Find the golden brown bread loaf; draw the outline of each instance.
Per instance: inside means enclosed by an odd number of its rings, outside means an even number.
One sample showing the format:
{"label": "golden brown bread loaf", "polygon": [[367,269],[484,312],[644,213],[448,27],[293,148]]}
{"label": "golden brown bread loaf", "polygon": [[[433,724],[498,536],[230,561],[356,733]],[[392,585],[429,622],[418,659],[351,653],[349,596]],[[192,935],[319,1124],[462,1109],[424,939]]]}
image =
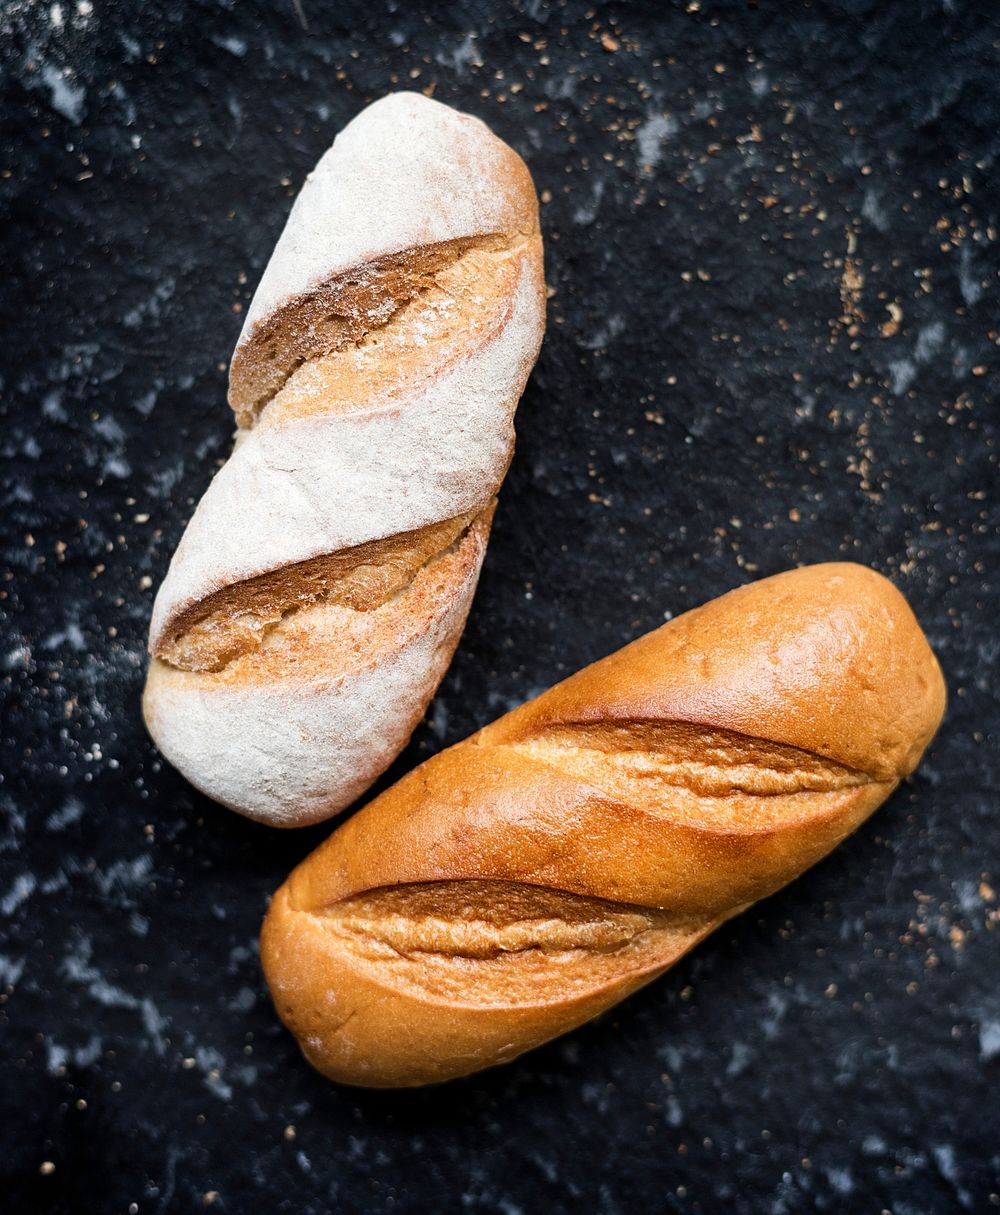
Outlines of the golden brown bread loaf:
{"label": "golden brown bread loaf", "polygon": [[417,94],[399,92],[370,106],[343,130],[303,187],[251,304],[230,371],[230,402],[240,426],[233,454],[209,486],[185,532],[154,605],[144,711],[149,731],[166,757],[206,794],[251,817],[279,826],[298,826],[331,816],[359,796],[405,745],[449,663],[468,613],[486,546],[497,492],[512,456],[514,411],[541,344],[545,307],[538,204],[529,172],[520,157],[479,121]]}
{"label": "golden brown bread loaf", "polygon": [[262,961],[277,1009],[313,1065],[335,1081],[382,1087],[417,1085],[454,1078],[510,1059],[588,1020],[662,972],[719,924],[798,876],[858,826],[915,767],[944,714],[945,688],[938,664],[904,597],[882,576],[852,563],[802,568],[745,586],[676,619],[572,677],[419,767],[346,823],[297,868],[273,898],[262,933]]}

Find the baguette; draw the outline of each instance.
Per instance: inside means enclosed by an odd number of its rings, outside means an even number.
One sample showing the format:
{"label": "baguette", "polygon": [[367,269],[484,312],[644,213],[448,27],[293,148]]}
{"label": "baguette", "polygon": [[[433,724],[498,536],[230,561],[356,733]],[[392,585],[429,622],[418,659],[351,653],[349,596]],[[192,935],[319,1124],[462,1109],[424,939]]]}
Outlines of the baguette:
{"label": "baguette", "polygon": [[253,818],[278,826],[297,826],[325,819],[355,800],[401,751],[448,666],[468,612],[486,547],[497,492],[513,453],[513,414],[540,346],[544,325],[544,286],[537,200],[527,167],[485,124],[418,95],[402,93],[377,101],[344,129],[303,187],[255,295],[232,361],[229,398],[238,422],[236,446],[190,520],[153,607],[144,712],[149,731],[165,756],[204,793]]}
{"label": "baguette", "polygon": [[311,1063],[332,1080],[372,1087],[412,1086],[455,1078],[508,1060],[590,1019],[663,972],[717,926],[798,876],[864,821],[917,765],[943,714],[946,693],[939,666],[905,599],[884,577],[854,564],[826,564],[795,570],[745,586],[682,616],[577,674],[420,766],[347,822],[297,868],[273,898],[262,931],[262,963],[277,1009]]}

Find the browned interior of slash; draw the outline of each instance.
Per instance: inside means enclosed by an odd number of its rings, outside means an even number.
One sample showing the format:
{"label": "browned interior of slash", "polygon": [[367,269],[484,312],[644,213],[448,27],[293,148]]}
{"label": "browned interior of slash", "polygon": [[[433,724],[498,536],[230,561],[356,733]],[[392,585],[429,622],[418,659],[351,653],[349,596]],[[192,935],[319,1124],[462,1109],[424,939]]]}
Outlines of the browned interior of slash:
{"label": "browned interior of slash", "polygon": [[231,365],[229,399],[241,428],[252,427],[261,412],[294,372],[306,361],[362,341],[366,334],[388,324],[400,308],[437,285],[437,278],[472,251],[501,252],[511,249],[511,239],[499,233],[425,245],[387,255],[359,266],[292,300],[256,325],[249,340],[238,346]]}
{"label": "browned interior of slash", "polygon": [[488,524],[496,502],[491,502],[483,512],[472,512],[425,527],[286,566],[224,588],[198,602],[177,616],[155,649],[156,657],[182,670],[217,671],[236,658],[259,649],[274,626],[292,612],[320,602],[344,606],[360,611],[373,611],[404,591],[424,569],[453,551],[479,518]]}

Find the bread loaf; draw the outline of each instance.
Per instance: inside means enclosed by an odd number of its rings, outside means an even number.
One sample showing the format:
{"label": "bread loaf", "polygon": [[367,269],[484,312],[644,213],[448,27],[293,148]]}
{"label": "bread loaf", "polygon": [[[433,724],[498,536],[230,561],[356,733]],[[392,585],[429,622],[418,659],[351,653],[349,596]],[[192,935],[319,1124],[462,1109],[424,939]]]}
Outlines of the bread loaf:
{"label": "bread loaf", "polygon": [[206,794],[251,817],[282,827],[316,822],[346,807],[379,775],[404,746],[450,661],[475,591],[497,493],[513,452],[513,413],[539,349],[544,325],[544,287],[537,198],[522,160],[478,121],[418,95],[403,93],[375,102],[345,128],[304,185],[255,295],[230,368],[230,402],[239,423],[234,453],[210,484],[182,539],[154,605],[144,711],[150,733],[166,757]]}
{"label": "bread loaf", "polygon": [[277,1010],[314,1066],[333,1080],[365,1086],[410,1086],[445,1080],[504,1062],[590,1019],[661,973],[721,923],[798,876],[856,828],[914,768],[942,718],[946,694],[938,663],[902,595],[882,576],[854,564],[830,564],[798,569],[740,588],[657,629],[423,764],[353,817],[298,867],[274,897],[262,931],[262,962]]}

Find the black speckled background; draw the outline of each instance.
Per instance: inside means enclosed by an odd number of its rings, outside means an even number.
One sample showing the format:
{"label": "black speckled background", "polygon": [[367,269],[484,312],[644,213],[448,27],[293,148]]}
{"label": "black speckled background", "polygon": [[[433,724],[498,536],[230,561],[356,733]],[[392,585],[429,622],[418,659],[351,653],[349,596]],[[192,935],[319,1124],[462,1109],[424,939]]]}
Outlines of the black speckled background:
{"label": "black speckled background", "polygon": [[[210,3],[6,2],[0,10],[0,342],[2,429],[2,758],[0,862],[0,1206],[12,1213],[287,1212],[768,1212],[984,1212],[1000,1205],[1000,826],[998,819],[998,209],[1000,205],[1000,12],[986,0],[631,4]],[[553,681],[680,611],[746,580],[800,563],[846,556],[881,568],[908,594],[942,659],[952,694],[947,722],[918,774],[850,841],[802,880],[728,925],[660,981],[593,1025],[504,1069],[436,1090],[397,1095],[334,1089],[310,1071],[273,1015],[259,972],[255,938],[269,892],[326,832],[270,833],[204,801],[156,757],[138,715],[151,598],[189,514],[230,445],[224,371],[248,300],[305,173],[362,103],[398,86],[425,89],[484,118],[526,156],[542,193],[551,315],[546,345],[519,412],[519,439],[477,599],[456,662],[395,775]]]}

